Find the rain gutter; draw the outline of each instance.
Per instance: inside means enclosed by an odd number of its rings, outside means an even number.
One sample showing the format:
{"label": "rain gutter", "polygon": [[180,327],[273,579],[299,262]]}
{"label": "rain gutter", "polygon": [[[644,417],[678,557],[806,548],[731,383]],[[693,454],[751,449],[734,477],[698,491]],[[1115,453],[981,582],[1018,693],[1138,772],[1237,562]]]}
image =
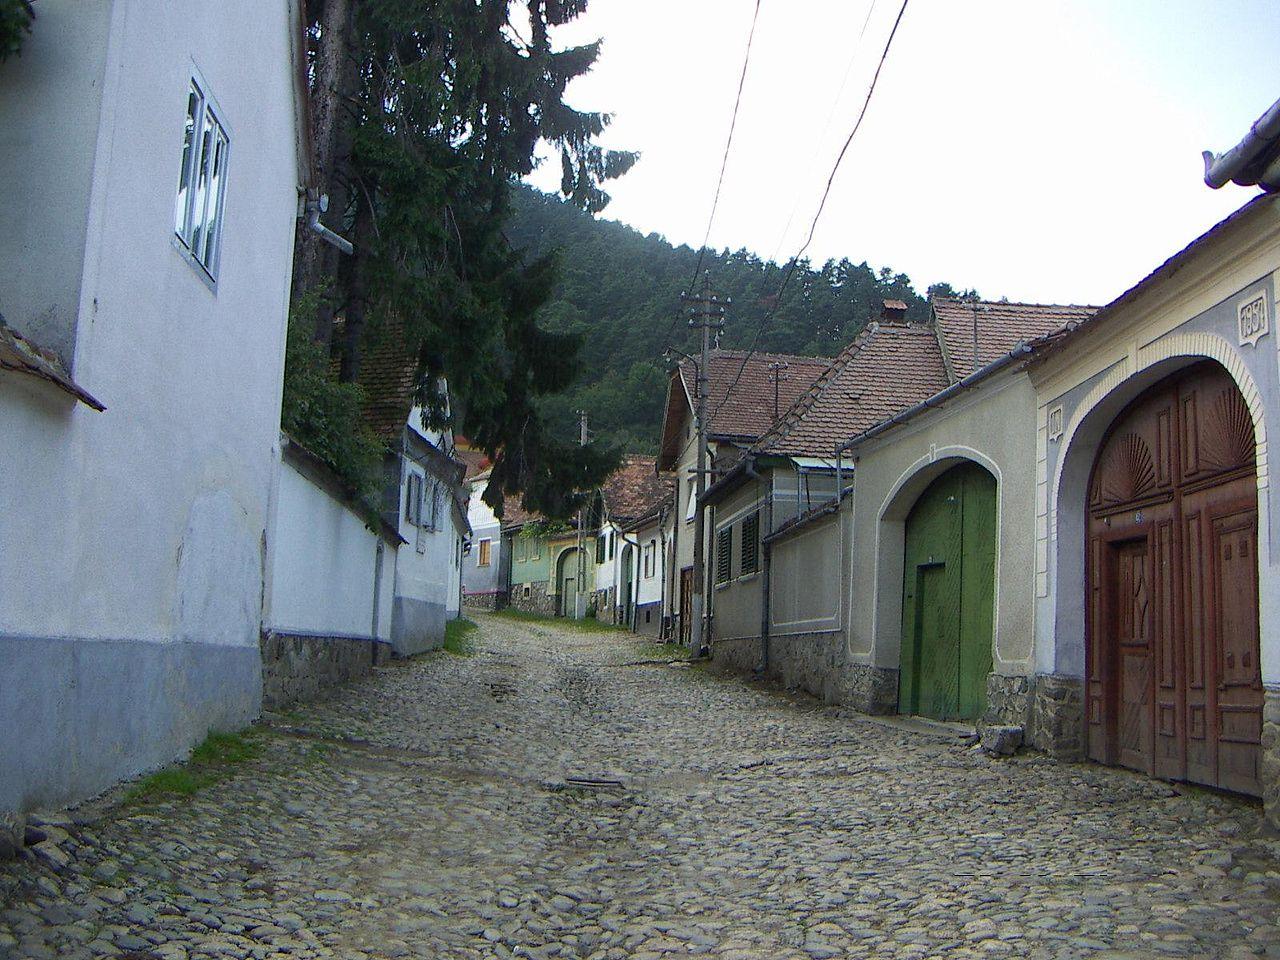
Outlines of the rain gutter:
{"label": "rain gutter", "polygon": [[1210,151],[1203,151],[1205,168],[1204,181],[1211,188],[1218,189],[1230,182],[1243,186],[1256,185],[1269,192],[1280,190],[1280,101],[1276,101],[1254,124],[1239,144],[1222,154],[1216,156]]}

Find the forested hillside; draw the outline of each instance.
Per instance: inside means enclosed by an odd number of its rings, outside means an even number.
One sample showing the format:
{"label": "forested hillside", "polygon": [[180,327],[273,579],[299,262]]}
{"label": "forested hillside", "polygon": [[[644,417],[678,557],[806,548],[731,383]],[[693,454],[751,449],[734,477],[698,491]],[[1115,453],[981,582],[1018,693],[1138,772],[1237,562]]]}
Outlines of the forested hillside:
{"label": "forested hillside", "polygon": [[[535,255],[556,247],[560,252],[560,277],[554,298],[544,309],[544,324],[552,330],[577,333],[583,340],[578,385],[546,402],[550,424],[559,432],[576,435],[578,409],[589,410],[593,434],[635,452],[652,452],[656,446],[665,392],[667,362],[660,356],[697,262],[697,251],[687,246],[674,247],[658,234],[645,235],[617,222],[596,219],[548,195],[526,188],[517,190],[507,234],[513,246]],[[923,320],[927,306],[906,275],[843,260],[797,271],[759,343],[760,351],[831,356],[850,340],[867,319],[876,315],[884,298],[901,298],[909,304],[909,317]],[[732,298],[721,346],[746,349],[771,308],[783,274],[783,267],[743,250],[708,252],[703,262],[718,296]],[[696,336],[680,318],[671,334],[676,347],[693,353]]]}

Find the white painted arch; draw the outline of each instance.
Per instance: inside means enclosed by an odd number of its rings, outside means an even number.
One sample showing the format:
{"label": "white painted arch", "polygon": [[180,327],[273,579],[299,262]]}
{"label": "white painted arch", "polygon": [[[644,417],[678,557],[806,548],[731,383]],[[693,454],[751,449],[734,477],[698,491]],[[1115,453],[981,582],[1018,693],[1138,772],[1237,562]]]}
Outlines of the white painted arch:
{"label": "white painted arch", "polygon": [[[902,599],[905,553],[905,523],[911,509],[930,484],[948,470],[967,462],[977,463],[993,476],[996,482],[996,544],[1000,543],[1004,509],[1004,478],[999,464],[984,452],[968,445],[930,446],[929,452],[908,466],[893,483],[878,507],[874,546],[875,568],[872,631],[874,640],[873,661],[878,666],[897,668],[901,660],[902,628]],[[1002,662],[996,641],[999,635],[1000,562],[997,556],[993,587],[993,664]]]}
{"label": "white painted arch", "polygon": [[[1167,335],[1132,352],[1095,385],[1076,408],[1060,442],[1062,452],[1056,464],[1049,493],[1048,543],[1051,616],[1051,634],[1038,629],[1037,669],[1074,678],[1084,676],[1086,618],[1085,571],[1085,531],[1088,482],[1101,439],[1126,406],[1146,390],[1185,367],[1205,359],[1215,361],[1227,371],[1243,397],[1254,423],[1258,500],[1258,556],[1260,576],[1270,565],[1267,488],[1269,483],[1264,399],[1237,348],[1223,337],[1207,332]],[[1268,674],[1268,661],[1275,669],[1277,657],[1269,655],[1264,643],[1263,657],[1264,679]],[[1261,606],[1263,637],[1267,636],[1267,603]],[[1265,576],[1259,593],[1266,589]]]}

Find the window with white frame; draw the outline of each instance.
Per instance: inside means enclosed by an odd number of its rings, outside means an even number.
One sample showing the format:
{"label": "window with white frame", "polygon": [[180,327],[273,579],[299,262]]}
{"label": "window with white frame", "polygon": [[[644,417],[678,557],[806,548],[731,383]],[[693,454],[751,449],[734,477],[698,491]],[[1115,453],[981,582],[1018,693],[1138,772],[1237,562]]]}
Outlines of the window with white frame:
{"label": "window with white frame", "polygon": [[644,546],[643,561],[643,575],[645,579],[652,579],[655,574],[656,558],[656,541],[651,540]]}
{"label": "window with white frame", "polygon": [[696,511],[696,479],[690,478],[687,483],[688,489],[685,519],[688,523],[694,519]]}
{"label": "window with white frame", "polygon": [[174,232],[186,251],[211,279],[216,280],[219,266],[230,144],[225,128],[201,83],[192,78],[189,90],[181,169],[175,206]]}

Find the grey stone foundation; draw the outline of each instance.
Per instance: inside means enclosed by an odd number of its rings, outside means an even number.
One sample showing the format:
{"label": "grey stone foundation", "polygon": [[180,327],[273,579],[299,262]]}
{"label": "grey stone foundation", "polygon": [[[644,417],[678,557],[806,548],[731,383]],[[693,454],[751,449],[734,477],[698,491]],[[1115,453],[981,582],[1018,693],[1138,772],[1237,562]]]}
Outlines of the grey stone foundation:
{"label": "grey stone foundation", "polygon": [[462,602],[464,608],[474,610],[492,612],[504,609],[507,605],[505,593],[501,591],[493,591],[480,593],[464,593]]}
{"label": "grey stone foundation", "polygon": [[897,669],[861,664],[851,664],[846,667],[847,692],[844,702],[860,712],[875,715],[891,715],[897,712],[898,700],[899,673]]}
{"label": "grey stone foundation", "polygon": [[1280,690],[1268,689],[1265,693],[1261,742],[1261,775],[1265,818],[1273,828],[1280,829]]}
{"label": "grey stone foundation", "polygon": [[644,635],[658,636],[662,633],[663,621],[660,600],[651,603],[638,605],[636,609],[635,632]]}
{"label": "grey stone foundation", "polygon": [[[891,714],[897,710],[898,672],[894,669],[846,663],[843,632],[834,631],[769,637],[767,677],[791,689],[798,689],[830,703],[846,705],[861,712],[876,714]],[[712,641],[712,659],[716,669],[743,674],[755,672],[762,663],[761,638],[721,639]]]}
{"label": "grey stone foundation", "polygon": [[987,676],[986,692],[987,704],[981,723],[988,726],[1014,726],[1027,730],[1030,726],[1034,697],[1034,680],[1024,676],[1008,676],[992,673]]}
{"label": "grey stone foundation", "polygon": [[1080,760],[1085,754],[1084,707],[1084,686],[1080,678],[1043,674],[1035,678],[1033,706],[1027,740],[1030,746],[1063,760]]}
{"label": "grey stone foundation", "polygon": [[[509,606],[514,609],[532,612],[552,616],[556,614],[556,597],[548,594],[548,585],[546,581],[527,584],[512,584]],[[530,595],[525,597],[525,586],[530,587]]]}
{"label": "grey stone foundation", "polygon": [[391,647],[387,644],[366,639],[332,638],[286,634],[267,631],[262,634],[260,645],[262,662],[262,701],[264,709],[277,710],[290,704],[323,696],[334,687],[369,674],[375,666],[389,659]]}

